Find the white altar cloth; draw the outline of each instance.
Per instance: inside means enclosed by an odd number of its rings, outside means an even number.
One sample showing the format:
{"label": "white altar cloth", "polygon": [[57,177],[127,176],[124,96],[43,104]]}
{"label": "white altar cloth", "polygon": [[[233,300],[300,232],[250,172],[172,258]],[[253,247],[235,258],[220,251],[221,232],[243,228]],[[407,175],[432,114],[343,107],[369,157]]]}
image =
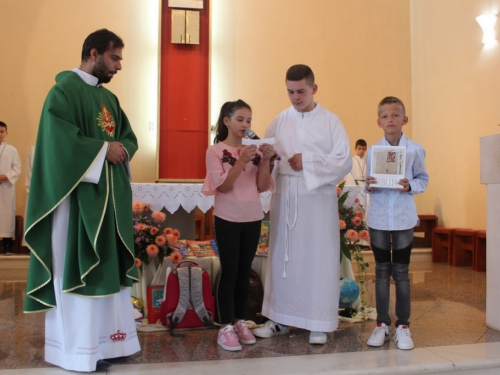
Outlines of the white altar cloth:
{"label": "white altar cloth", "polygon": [[358,199],[360,205],[362,205],[365,210],[365,218],[368,208],[368,200],[369,196],[367,192],[365,191],[364,186],[358,185],[345,185],[343,192],[349,191],[349,195],[344,204],[348,206],[352,206],[355,204],[355,200]]}
{"label": "white altar cloth", "polygon": [[[181,183],[131,183],[134,202],[142,202],[150,204],[152,210],[158,211],[164,208],[172,214],[178,210],[181,205],[185,211],[189,213],[196,207],[205,213],[213,206],[214,200],[214,196],[207,196],[201,192],[202,184],[198,183],[189,184]],[[349,196],[345,203],[348,205],[353,205],[357,197],[360,203],[367,209],[366,204],[367,194],[364,189],[364,186],[345,186],[344,191],[349,190]],[[267,191],[260,194],[264,212],[266,213],[270,210],[271,198],[271,192]]]}
{"label": "white altar cloth", "polygon": [[[214,200],[214,196],[207,196],[201,192],[202,184],[166,183],[131,183],[134,202],[141,202],[150,204],[152,210],[158,211],[164,208],[172,214],[178,210],[181,205],[185,211],[189,213],[196,207],[205,213],[213,206]],[[266,213],[270,210],[271,196],[271,192],[267,191],[260,194],[264,212]]]}

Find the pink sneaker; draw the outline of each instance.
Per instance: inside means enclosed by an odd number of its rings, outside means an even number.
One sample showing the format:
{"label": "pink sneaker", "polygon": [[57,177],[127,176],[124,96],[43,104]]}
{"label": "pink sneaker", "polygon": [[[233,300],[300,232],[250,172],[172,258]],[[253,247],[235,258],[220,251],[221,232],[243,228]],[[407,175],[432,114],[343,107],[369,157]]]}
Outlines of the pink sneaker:
{"label": "pink sneaker", "polygon": [[256,340],[254,336],[250,331],[244,320],[239,320],[234,326],[234,330],[239,339],[239,342],[243,344],[255,344]]}
{"label": "pink sneaker", "polygon": [[238,339],[238,336],[236,335],[232,325],[227,325],[227,326],[219,330],[217,343],[224,349],[230,351],[237,351],[242,349]]}

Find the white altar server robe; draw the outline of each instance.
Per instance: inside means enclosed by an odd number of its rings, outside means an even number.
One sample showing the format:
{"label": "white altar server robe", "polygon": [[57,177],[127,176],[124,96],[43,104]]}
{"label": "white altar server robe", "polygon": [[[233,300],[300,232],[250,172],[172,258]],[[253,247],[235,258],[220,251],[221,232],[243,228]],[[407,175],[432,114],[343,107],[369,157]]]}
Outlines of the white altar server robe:
{"label": "white altar server robe", "polygon": [[344,179],[346,185],[365,185],[366,173],[366,158],[356,155],[352,157],[352,168],[351,172],[346,175]]}
{"label": "white altar server robe", "polygon": [[[336,185],[351,169],[352,161],[350,154],[348,137],[338,117],[316,103],[316,107],[310,112],[300,113],[291,107],[279,114],[266,130],[266,138],[275,137],[275,148],[282,159],[274,170],[276,183],[271,211],[271,226],[270,251],[265,282],[265,294],[262,314],[279,323],[314,331],[329,332],[334,331],[338,325],[340,239]],[[302,153],[303,170],[299,171],[292,170],[287,160],[297,153]]]}
{"label": "white altar server robe", "polygon": [[3,141],[0,145],[0,174],[4,174],[7,176],[8,180],[0,184],[0,237],[12,238],[15,234],[16,195],[16,190],[15,185],[21,173],[21,161],[17,149]]}

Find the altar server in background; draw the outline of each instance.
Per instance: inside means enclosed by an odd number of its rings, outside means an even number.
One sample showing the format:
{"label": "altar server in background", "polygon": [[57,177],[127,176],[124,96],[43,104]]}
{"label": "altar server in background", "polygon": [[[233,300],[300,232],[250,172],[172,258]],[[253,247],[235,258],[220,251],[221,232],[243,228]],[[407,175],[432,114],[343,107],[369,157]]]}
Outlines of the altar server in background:
{"label": "altar server in background", "polygon": [[312,71],[307,65],[294,65],[287,70],[285,83],[292,106],[280,113],[268,127],[265,137],[274,137],[276,151],[282,157],[275,168],[276,184],[271,212],[269,257],[265,282],[265,293],[262,314],[271,319],[263,327],[253,330],[254,336],[269,337],[279,334],[288,334],[290,325],[310,331],[309,344],[323,344],[327,342],[328,332],[333,332],[338,326],[340,238],[336,186],[351,169],[352,165],[347,134],[338,117],[313,100],[318,88]]}
{"label": "altar server in background", "polygon": [[[374,176],[367,176],[365,188],[371,195],[371,203],[367,218],[367,224],[369,228],[372,249],[376,264],[376,300],[377,324],[367,342],[369,346],[382,346],[389,338],[389,328],[391,324],[391,319],[389,315],[390,280],[392,276],[396,287],[396,330],[394,338],[398,348],[404,350],[413,349],[414,345],[409,327],[409,322],[411,307],[410,295],[409,266],[413,240],[413,228],[418,225],[419,221],[413,196],[425,191],[429,178],[425,166],[425,151],[422,146],[406,137],[401,128],[408,122],[403,102],[395,97],[386,97],[378,105],[378,126],[384,131],[384,137],[375,145],[388,146],[401,146],[406,148],[406,158],[404,176],[398,183],[401,187],[397,189],[373,187],[377,180]],[[371,161],[371,145],[368,151],[367,167],[370,172]]]}
{"label": "altar server in background", "polygon": [[355,146],[355,154],[352,158],[352,171],[345,176],[345,185],[364,185],[366,176],[366,159],[365,155],[367,150],[367,142],[363,139],[357,139]]}
{"label": "altar server in background", "polygon": [[[13,240],[15,233],[16,197],[16,190],[15,185],[21,173],[21,161],[17,149],[13,146],[9,144],[5,140],[8,134],[8,128],[6,123],[0,121],[0,236],[3,241],[3,252],[6,254],[12,254]],[[15,239],[18,241],[21,239]]]}
{"label": "altar server in background", "polygon": [[[222,106],[217,124],[214,144],[206,150],[206,164],[207,174],[201,191],[207,195],[214,195],[214,233],[218,248],[221,268],[220,279],[216,289],[218,311],[221,327],[218,334],[217,344],[227,351],[237,351],[242,349],[241,344],[254,344],[256,341],[246,324],[245,317],[248,295],[251,265],[256,252],[260,235],[261,223],[264,215],[259,193],[270,189],[272,182],[270,174],[272,161],[276,153],[273,147],[268,144],[243,146],[242,141],[245,136],[245,130],[251,127],[252,113],[250,106],[241,100],[227,102]],[[234,319],[230,312],[234,311]]]}
{"label": "altar server in background", "polygon": [[83,372],[106,371],[112,358],[128,356],[140,350],[133,313],[130,291],[133,282],[138,280],[138,272],[136,268],[132,224],[132,198],[129,161],[137,150],[137,140],[116,96],[104,87],[121,68],[123,40],[105,28],[90,34],[83,42],[81,68],[59,73],[45,101],[41,116],[29,194],[25,238],[31,253],[24,310],[28,313],[45,311],[45,360],[64,369]]}

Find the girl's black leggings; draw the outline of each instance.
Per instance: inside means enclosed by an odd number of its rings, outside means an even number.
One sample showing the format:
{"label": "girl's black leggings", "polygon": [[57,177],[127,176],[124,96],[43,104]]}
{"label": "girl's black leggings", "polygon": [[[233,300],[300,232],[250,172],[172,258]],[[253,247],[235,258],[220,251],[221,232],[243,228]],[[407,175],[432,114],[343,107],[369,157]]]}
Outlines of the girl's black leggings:
{"label": "girl's black leggings", "polygon": [[232,324],[232,310],[236,319],[244,319],[246,311],[251,266],[256,252],[260,235],[261,225],[261,221],[247,222],[240,223],[228,221],[215,216],[214,219],[214,233],[218,248],[221,268],[219,281],[216,287],[216,295],[219,319],[221,324]]}

